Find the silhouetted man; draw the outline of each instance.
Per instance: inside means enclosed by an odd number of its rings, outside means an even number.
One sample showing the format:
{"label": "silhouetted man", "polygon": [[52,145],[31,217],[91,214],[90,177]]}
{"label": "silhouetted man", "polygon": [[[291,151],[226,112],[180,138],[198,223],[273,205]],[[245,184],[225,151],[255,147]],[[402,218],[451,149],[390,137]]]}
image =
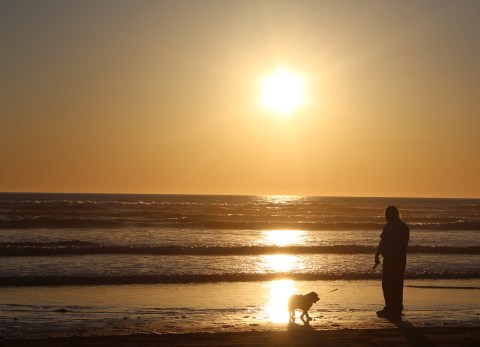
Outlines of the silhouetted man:
{"label": "silhouetted man", "polygon": [[398,209],[394,206],[389,206],[385,211],[385,216],[387,221],[380,236],[380,241],[375,256],[375,266],[380,263],[379,256],[383,255],[382,278],[382,286],[385,303],[384,309],[377,312],[377,316],[393,320],[400,320],[403,308],[403,293],[404,275],[406,264],[406,254],[409,237],[409,228],[401,219]]}

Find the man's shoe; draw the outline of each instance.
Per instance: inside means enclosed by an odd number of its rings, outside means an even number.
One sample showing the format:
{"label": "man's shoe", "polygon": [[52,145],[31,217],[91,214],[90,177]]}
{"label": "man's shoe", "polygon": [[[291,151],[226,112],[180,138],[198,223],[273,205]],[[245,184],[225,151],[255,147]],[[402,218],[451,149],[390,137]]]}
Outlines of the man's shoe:
{"label": "man's shoe", "polygon": [[379,318],[387,318],[389,317],[388,310],[387,312],[384,308],[384,310],[377,311],[376,314]]}
{"label": "man's shoe", "polygon": [[376,313],[379,318],[384,318],[389,320],[395,323],[400,322],[401,322],[401,313],[398,313],[398,314],[390,312],[384,309],[385,310],[377,311]]}

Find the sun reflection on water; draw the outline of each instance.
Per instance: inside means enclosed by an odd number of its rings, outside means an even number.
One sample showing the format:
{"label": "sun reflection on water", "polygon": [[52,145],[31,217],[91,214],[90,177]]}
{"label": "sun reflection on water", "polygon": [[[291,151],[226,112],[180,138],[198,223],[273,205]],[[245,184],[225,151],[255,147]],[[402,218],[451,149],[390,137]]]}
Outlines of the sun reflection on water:
{"label": "sun reflection on water", "polygon": [[286,203],[302,200],[302,197],[298,196],[288,195],[270,195],[266,196],[263,196],[264,201],[275,204],[288,204]]}
{"label": "sun reflection on water", "polygon": [[294,255],[278,254],[271,255],[265,255],[261,257],[261,270],[267,272],[286,272],[294,270],[299,270],[304,268],[304,264],[300,262],[298,257]]}
{"label": "sun reflection on water", "polygon": [[287,305],[289,296],[296,292],[295,283],[293,280],[275,280],[277,281],[272,281],[268,284],[270,287],[269,300],[265,306],[264,310],[269,319],[272,323],[279,324],[284,324],[288,323],[289,319],[288,309]]}
{"label": "sun reflection on water", "polygon": [[263,241],[268,244],[272,244],[276,246],[282,247],[292,245],[297,245],[303,243],[305,238],[306,232],[301,230],[264,230],[263,233]]}

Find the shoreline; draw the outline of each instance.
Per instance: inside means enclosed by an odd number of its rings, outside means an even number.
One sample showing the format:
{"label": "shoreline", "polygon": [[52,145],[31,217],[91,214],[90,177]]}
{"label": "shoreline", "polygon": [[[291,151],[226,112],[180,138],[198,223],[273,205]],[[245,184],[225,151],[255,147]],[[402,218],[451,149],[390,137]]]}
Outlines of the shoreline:
{"label": "shoreline", "polygon": [[352,329],[330,330],[317,330],[308,326],[297,326],[286,331],[259,331],[237,332],[197,333],[171,334],[142,334],[103,336],[42,338],[38,339],[18,339],[0,340],[0,346],[9,346],[13,347],[24,346],[52,347],[69,346],[92,346],[96,347],[111,346],[200,346],[330,346],[438,346],[476,346],[480,344],[480,327],[426,327],[418,328],[411,325],[406,327],[378,329]]}

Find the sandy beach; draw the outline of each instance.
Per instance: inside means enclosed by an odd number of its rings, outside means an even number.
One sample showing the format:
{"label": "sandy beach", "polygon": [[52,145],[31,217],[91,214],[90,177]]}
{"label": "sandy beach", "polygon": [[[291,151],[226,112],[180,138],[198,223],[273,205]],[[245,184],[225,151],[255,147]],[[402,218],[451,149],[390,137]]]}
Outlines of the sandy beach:
{"label": "sandy beach", "polygon": [[0,346],[88,346],[229,346],[379,346],[473,346],[478,346],[480,342],[480,329],[476,327],[448,328],[447,327],[417,328],[408,325],[404,327],[385,329],[348,329],[329,331],[318,331],[312,328],[297,326],[286,331],[222,333],[161,334],[157,335],[152,334],[121,336],[102,336],[38,339],[19,339],[0,342]]}

